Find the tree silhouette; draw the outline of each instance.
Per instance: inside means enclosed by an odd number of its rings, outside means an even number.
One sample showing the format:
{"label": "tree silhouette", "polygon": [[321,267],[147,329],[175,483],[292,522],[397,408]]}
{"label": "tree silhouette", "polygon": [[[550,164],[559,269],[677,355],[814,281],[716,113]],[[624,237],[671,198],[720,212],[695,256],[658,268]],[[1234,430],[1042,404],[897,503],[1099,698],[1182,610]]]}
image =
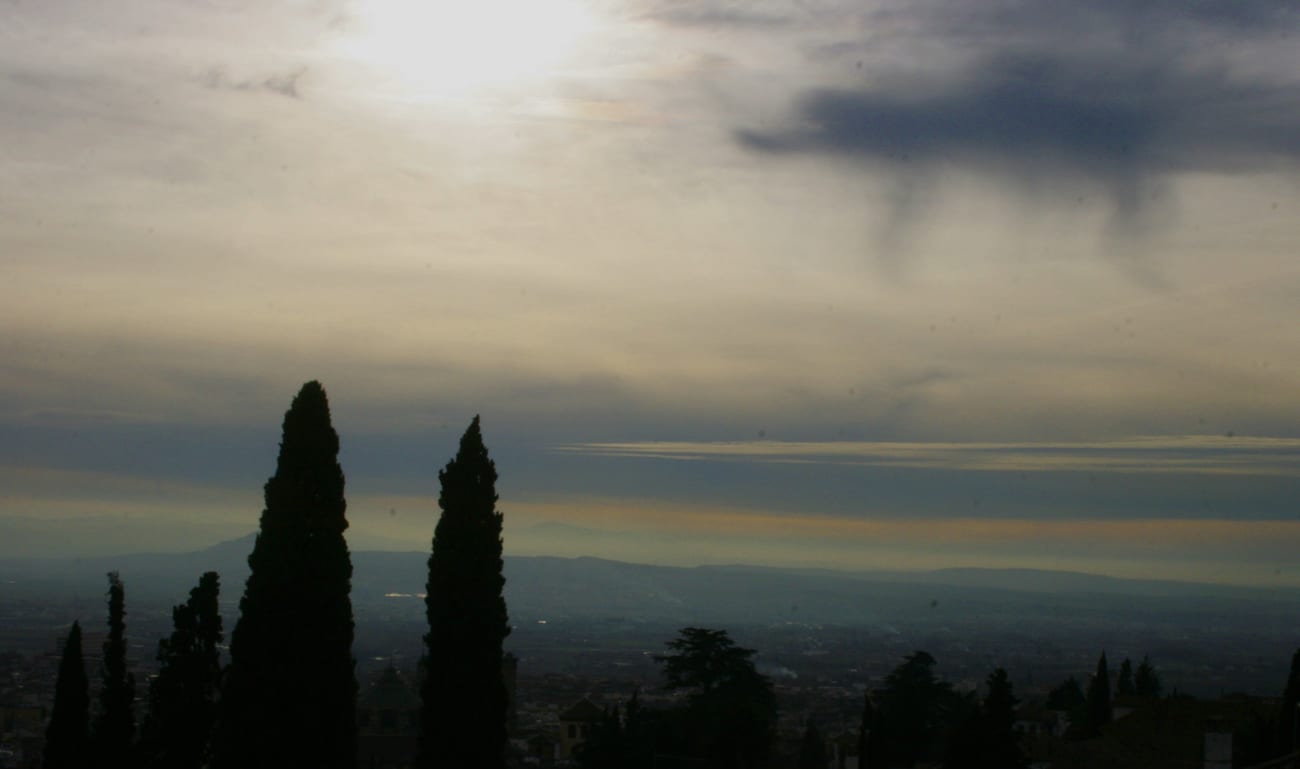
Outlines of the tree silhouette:
{"label": "tree silhouette", "polygon": [[952,694],[949,684],[936,679],[934,673],[935,659],[926,652],[918,650],[911,654],[888,676],[877,700],[876,727],[869,742],[868,766],[911,766],[922,758],[931,757],[939,748],[937,737],[948,723],[948,711]]}
{"label": "tree silhouette", "polygon": [[1050,709],[1070,712],[1074,712],[1086,705],[1086,697],[1077,679],[1071,676],[1049,692],[1046,705]]}
{"label": "tree silhouette", "polygon": [[82,634],[78,622],[74,622],[65,641],[59,666],[51,715],[46,732],[42,764],[45,769],[85,769],[88,765],[89,703],[88,683],[82,649]]}
{"label": "tree silhouette", "polygon": [[649,732],[653,731],[653,718],[648,722],[639,701],[639,691],[634,691],[620,719],[619,707],[607,709],[601,721],[593,726],[586,740],[575,748],[573,757],[575,764],[583,769],[651,769],[655,760]]}
{"label": "tree silhouette", "polygon": [[1279,737],[1279,753],[1286,753],[1291,751],[1300,750],[1300,648],[1292,656],[1288,678],[1284,689],[1279,728],[1277,732]]}
{"label": "tree silhouette", "polygon": [[148,715],[142,727],[141,762],[144,769],[198,769],[208,762],[221,672],[219,646],[223,639],[221,619],[218,606],[219,580],[216,571],[203,574],[186,603],[173,608],[174,629],[170,637],[160,641],[157,656],[160,668],[150,687]]}
{"label": "tree silhouette", "polygon": [[875,725],[876,713],[871,700],[871,690],[865,690],[863,698],[863,707],[860,719],[858,738],[858,745],[859,767],[867,767],[871,737]]}
{"label": "tree silhouette", "polygon": [[1157,672],[1150,662],[1148,656],[1145,655],[1136,672],[1134,684],[1136,694],[1141,697],[1154,698],[1160,697],[1162,686]]}
{"label": "tree silhouette", "polygon": [[684,691],[687,695],[686,713],[677,723],[684,733],[684,744],[694,758],[704,759],[717,769],[734,769],[764,766],[768,760],[775,731],[776,701],[770,681],[755,670],[752,660],[755,650],[735,646],[725,630],[688,627],[679,631],[679,637],[666,643],[673,653],[654,657],[663,667],[666,691]]}
{"label": "tree silhouette", "polygon": [[1002,668],[996,668],[987,680],[988,691],[983,702],[983,732],[985,767],[992,769],[1019,769],[1027,764],[1020,747],[1020,737],[1015,728],[1015,712],[1018,702],[1014,695],[1012,685],[1006,671]]}
{"label": "tree silhouette", "polygon": [[1117,696],[1132,696],[1136,693],[1131,662],[1127,657],[1122,662],[1118,677],[1116,692]]}
{"label": "tree silhouette", "polygon": [[352,769],[356,763],[356,682],[352,646],[354,626],[350,596],[352,567],[344,533],[347,527],[343,473],[337,461],[339,439],[332,426],[325,391],[317,381],[305,383],[285,414],[276,472],[265,484],[265,504],[256,541],[249,560],[250,571],[230,645],[230,663],[223,687],[213,762],[215,769],[242,769],[308,767],[315,769]]}
{"label": "tree silhouette", "polygon": [[1112,719],[1112,709],[1110,683],[1106,655],[1104,650],[1099,659],[1096,672],[1089,684],[1087,695],[1087,720],[1086,725],[1088,734],[1094,736],[1099,734],[1101,728],[1110,723]]}
{"label": "tree silhouette", "polygon": [[478,415],[461,438],[458,453],[439,474],[441,514],[433,537],[425,602],[430,632],[425,636],[426,650],[417,767],[450,766],[459,769],[501,769],[505,762],[507,695],[502,677],[503,641],[510,631],[505,600],[502,552],[502,514],[496,510],[496,469],[482,440]]}
{"label": "tree silhouette", "polygon": [[97,766],[107,769],[134,769],[133,746],[135,735],[134,705],[135,699],[135,677],[127,671],[125,629],[124,586],[116,571],[107,574],[109,584],[108,599],[109,616],[108,623],[109,631],[103,646],[102,681],[99,698],[100,706],[91,731]]}

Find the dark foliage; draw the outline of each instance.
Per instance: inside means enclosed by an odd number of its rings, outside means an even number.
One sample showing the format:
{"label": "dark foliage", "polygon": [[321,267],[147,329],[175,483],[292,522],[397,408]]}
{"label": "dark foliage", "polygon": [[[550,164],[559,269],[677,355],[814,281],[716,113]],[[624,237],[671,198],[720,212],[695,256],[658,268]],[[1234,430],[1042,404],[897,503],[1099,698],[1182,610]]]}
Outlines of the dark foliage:
{"label": "dark foliage", "polygon": [[943,757],[944,736],[957,703],[948,684],[937,679],[934,674],[935,659],[923,650],[910,654],[888,677],[877,698],[876,726],[868,741],[867,766],[911,766],[921,759],[935,760]]}
{"label": "dark foliage", "polygon": [[1100,733],[1102,728],[1110,723],[1112,719],[1112,702],[1108,667],[1105,651],[1099,659],[1096,671],[1089,684],[1087,695],[1087,709],[1086,728],[1089,735],[1094,736]]}
{"label": "dark foliage", "polygon": [[943,765],[944,769],[975,769],[986,766],[985,725],[985,718],[976,694],[972,692],[964,695],[954,694],[950,704],[949,717],[951,722],[945,747]]}
{"label": "dark foliage", "polygon": [[1277,729],[1279,753],[1286,753],[1291,751],[1300,750],[1300,648],[1293,655],[1287,681],[1284,690],[1279,724]]}
{"label": "dark foliage", "polygon": [[46,734],[42,765],[47,769],[85,769],[88,765],[89,703],[88,683],[82,649],[82,634],[78,623],[74,621],[65,642],[59,666],[54,699]]}
{"label": "dark foliage", "polygon": [[1117,681],[1116,696],[1131,696],[1136,694],[1136,690],[1134,682],[1132,665],[1129,659],[1125,658],[1122,662]]}
{"label": "dark foliage", "polygon": [[1145,654],[1137,669],[1134,682],[1136,695],[1141,697],[1156,698],[1160,697],[1162,693],[1162,686],[1158,674]]}
{"label": "dark foliage", "polygon": [[766,766],[771,753],[777,715],[775,696],[770,681],[757,672],[751,659],[756,651],[736,646],[724,630],[689,627],[681,630],[678,638],[666,643],[673,653],[654,658],[664,666],[665,689],[687,693],[687,703],[679,718],[664,720],[672,729],[661,728],[656,735],[658,749],[694,760],[702,760],[717,769],[741,769]]}
{"label": "dark foliage", "polygon": [[1026,759],[1020,748],[1020,737],[1015,728],[1017,701],[1007,672],[1001,668],[996,668],[987,680],[988,691],[983,703],[984,737],[984,767],[991,769],[1017,769],[1026,765]]}
{"label": "dark foliage", "polygon": [[639,692],[635,692],[626,704],[621,718],[617,707],[606,713],[604,720],[592,729],[588,739],[576,749],[574,758],[577,765],[583,769],[652,769],[656,762],[655,735],[662,719],[662,713],[645,710],[639,703]]}
{"label": "dark foliage", "polygon": [[593,724],[586,740],[574,749],[574,762],[583,769],[622,769],[631,765],[628,737],[617,707],[611,710],[607,709],[602,720],[597,724]]}
{"label": "dark foliage", "polygon": [[826,769],[829,760],[825,741],[814,722],[809,721],[802,737],[798,762],[798,769]]}
{"label": "dark foliage", "polygon": [[161,668],[149,687],[149,714],[143,724],[140,754],[143,769],[198,769],[207,763],[210,752],[210,742],[216,717],[217,697],[221,674],[219,646],[223,640],[222,623],[218,608],[219,580],[216,571],[203,574],[186,603],[173,608],[174,629],[170,637],[160,641],[157,656]]}
{"label": "dark foliage", "polygon": [[986,680],[987,692],[983,702],[963,701],[958,705],[956,723],[948,743],[944,769],[1020,769],[1028,764],[1020,746],[1020,737],[1015,728],[1015,710],[1018,702],[1014,696],[1011,683],[1004,668],[996,668]]}
{"label": "dark foliage", "polygon": [[501,769],[505,762],[507,695],[502,678],[503,642],[509,632],[507,609],[503,593],[502,514],[496,510],[496,470],[482,439],[477,415],[463,436],[457,454],[439,474],[441,514],[434,533],[426,597],[429,631],[426,637],[425,677],[421,687],[422,703],[417,767],[449,766],[459,769]]}
{"label": "dark foliage", "polygon": [[108,599],[108,634],[103,644],[102,675],[98,712],[91,729],[92,741],[96,766],[105,769],[134,769],[133,745],[135,737],[135,722],[134,718],[135,686],[134,676],[127,672],[126,658],[124,587],[117,572],[107,574],[109,584]]}
{"label": "dark foliage", "polygon": [[864,694],[863,701],[863,708],[860,720],[857,746],[860,765],[865,765],[865,759],[868,755],[871,734],[875,726],[876,713],[872,704],[871,691],[867,690]]}
{"label": "dark foliage", "polygon": [[1082,712],[1086,704],[1086,698],[1082,688],[1077,679],[1071,676],[1049,692],[1046,705],[1049,709],[1071,713]]}
{"label": "dark foliage", "polygon": [[230,645],[231,662],[223,685],[219,721],[213,748],[213,766],[217,769],[275,768],[350,769],[356,765],[356,679],[351,647],[355,631],[350,596],[352,566],[343,531],[347,528],[344,477],[337,460],[339,441],[331,423],[326,393],[317,381],[304,384],[285,416],[276,472],[267,482],[259,533],[249,559],[250,571]]}

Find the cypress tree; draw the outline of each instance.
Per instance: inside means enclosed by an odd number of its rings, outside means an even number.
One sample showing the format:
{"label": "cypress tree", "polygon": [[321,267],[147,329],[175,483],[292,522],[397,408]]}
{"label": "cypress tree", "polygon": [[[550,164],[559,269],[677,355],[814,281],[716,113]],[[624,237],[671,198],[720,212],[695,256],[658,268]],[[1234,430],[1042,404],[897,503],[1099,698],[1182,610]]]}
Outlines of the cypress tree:
{"label": "cypress tree", "polygon": [[214,769],[294,769],[353,769],[356,764],[356,665],[351,652],[354,630],[350,593],[352,567],[344,533],[347,527],[343,474],[337,460],[339,441],[331,423],[326,393],[317,381],[305,383],[285,415],[276,472],[265,484],[265,505],[256,542],[249,558],[250,571],[230,645],[230,662],[223,688],[213,759]]}
{"label": "cypress tree", "polygon": [[88,684],[82,649],[82,634],[78,622],[74,622],[69,632],[62,651],[51,714],[46,733],[42,765],[46,769],[86,769],[88,764],[89,701]]}
{"label": "cypress tree", "polygon": [[433,538],[426,595],[427,620],[425,678],[421,686],[422,702],[417,767],[445,766],[460,769],[502,769],[505,760],[507,696],[502,677],[503,641],[510,631],[505,600],[502,552],[502,514],[496,510],[496,469],[482,440],[478,415],[461,438],[458,453],[439,474],[441,512]]}
{"label": "cypress tree", "polygon": [[1112,719],[1112,709],[1109,676],[1106,655],[1104,650],[1099,660],[1096,672],[1089,685],[1087,696],[1087,731],[1093,736],[1097,735],[1102,727],[1110,723]]}
{"label": "cypress tree", "polygon": [[134,676],[127,672],[125,630],[124,587],[117,572],[109,572],[108,577],[109,631],[103,646],[102,679],[99,710],[92,728],[92,739],[96,755],[96,764],[105,769],[133,769],[134,765],[132,752],[135,733],[134,711],[135,693]]}
{"label": "cypress tree", "polygon": [[170,637],[159,642],[157,658],[160,664],[159,673],[150,686],[148,715],[142,727],[141,753],[142,766],[148,769],[197,769],[207,763],[216,711],[217,694],[221,675],[219,646],[223,638],[222,623],[218,607],[219,579],[216,571],[203,574],[186,603],[173,608],[174,629]]}

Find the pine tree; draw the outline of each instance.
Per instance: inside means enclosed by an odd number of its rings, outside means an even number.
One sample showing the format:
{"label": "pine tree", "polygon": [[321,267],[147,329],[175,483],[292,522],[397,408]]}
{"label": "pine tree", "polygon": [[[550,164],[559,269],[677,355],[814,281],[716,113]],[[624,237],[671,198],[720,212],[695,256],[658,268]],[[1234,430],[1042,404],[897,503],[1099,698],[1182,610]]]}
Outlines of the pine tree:
{"label": "pine tree", "polygon": [[1116,694],[1119,696],[1132,696],[1136,693],[1131,662],[1127,657],[1122,662],[1118,677]]}
{"label": "pine tree", "polygon": [[1145,655],[1136,672],[1135,679],[1135,692],[1139,697],[1156,698],[1160,697],[1162,689],[1158,674],[1150,662],[1148,656]]}
{"label": "pine tree", "polygon": [[767,765],[775,734],[777,715],[776,701],[771,682],[757,671],[752,659],[756,650],[736,646],[725,630],[688,627],[680,630],[678,638],[666,643],[673,653],[654,657],[663,667],[666,690],[687,692],[687,706],[679,714],[686,739],[683,748],[690,756],[703,760],[717,769],[737,769]]}
{"label": "pine tree", "polygon": [[134,705],[135,699],[135,677],[127,671],[125,629],[124,587],[117,572],[109,572],[108,577],[109,631],[103,646],[102,681],[99,710],[91,731],[97,766],[107,769],[134,769],[133,746],[135,735]]}
{"label": "pine tree", "polygon": [[256,542],[248,560],[250,571],[230,645],[230,663],[223,687],[213,758],[214,769],[295,769],[352,769],[356,764],[356,677],[352,648],[354,625],[350,596],[352,566],[344,532],[347,527],[343,474],[337,460],[339,441],[331,422],[326,392],[317,381],[305,383],[285,414],[276,472],[265,484],[265,505]]}
{"label": "pine tree", "polygon": [[1087,695],[1087,730],[1090,735],[1097,735],[1102,727],[1110,723],[1112,719],[1112,710],[1109,675],[1105,651],[1099,659],[1096,672],[1089,685]]}
{"label": "pine tree", "polygon": [[173,607],[174,629],[170,637],[160,641],[157,658],[160,664],[159,673],[150,686],[148,715],[142,727],[141,754],[142,766],[148,769],[198,769],[206,764],[210,753],[210,741],[216,716],[217,696],[221,672],[219,646],[223,638],[218,602],[219,580],[217,572],[206,572],[192,591],[187,603]]}
{"label": "pine tree", "polygon": [[85,769],[88,765],[89,701],[88,684],[82,649],[82,634],[78,622],[74,622],[65,641],[58,671],[53,705],[47,729],[42,764],[45,769]]}
{"label": "pine tree", "polygon": [[433,537],[426,594],[426,606],[429,631],[427,635],[417,767],[445,766],[460,769],[501,769],[505,763],[507,698],[502,676],[503,641],[510,631],[505,600],[502,552],[502,514],[496,510],[496,469],[482,440],[478,415],[462,436],[457,454],[439,474],[441,514]]}

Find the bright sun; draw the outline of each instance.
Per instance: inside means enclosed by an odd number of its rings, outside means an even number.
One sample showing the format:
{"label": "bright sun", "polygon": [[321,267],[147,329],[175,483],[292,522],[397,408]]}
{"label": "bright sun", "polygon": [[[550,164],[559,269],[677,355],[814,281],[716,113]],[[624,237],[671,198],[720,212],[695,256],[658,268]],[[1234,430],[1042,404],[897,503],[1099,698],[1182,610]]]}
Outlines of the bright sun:
{"label": "bright sun", "polygon": [[555,73],[593,28],[593,19],[581,0],[363,0],[357,5],[358,25],[345,44],[345,51],[414,97],[452,95],[491,86],[513,85],[545,78]]}

